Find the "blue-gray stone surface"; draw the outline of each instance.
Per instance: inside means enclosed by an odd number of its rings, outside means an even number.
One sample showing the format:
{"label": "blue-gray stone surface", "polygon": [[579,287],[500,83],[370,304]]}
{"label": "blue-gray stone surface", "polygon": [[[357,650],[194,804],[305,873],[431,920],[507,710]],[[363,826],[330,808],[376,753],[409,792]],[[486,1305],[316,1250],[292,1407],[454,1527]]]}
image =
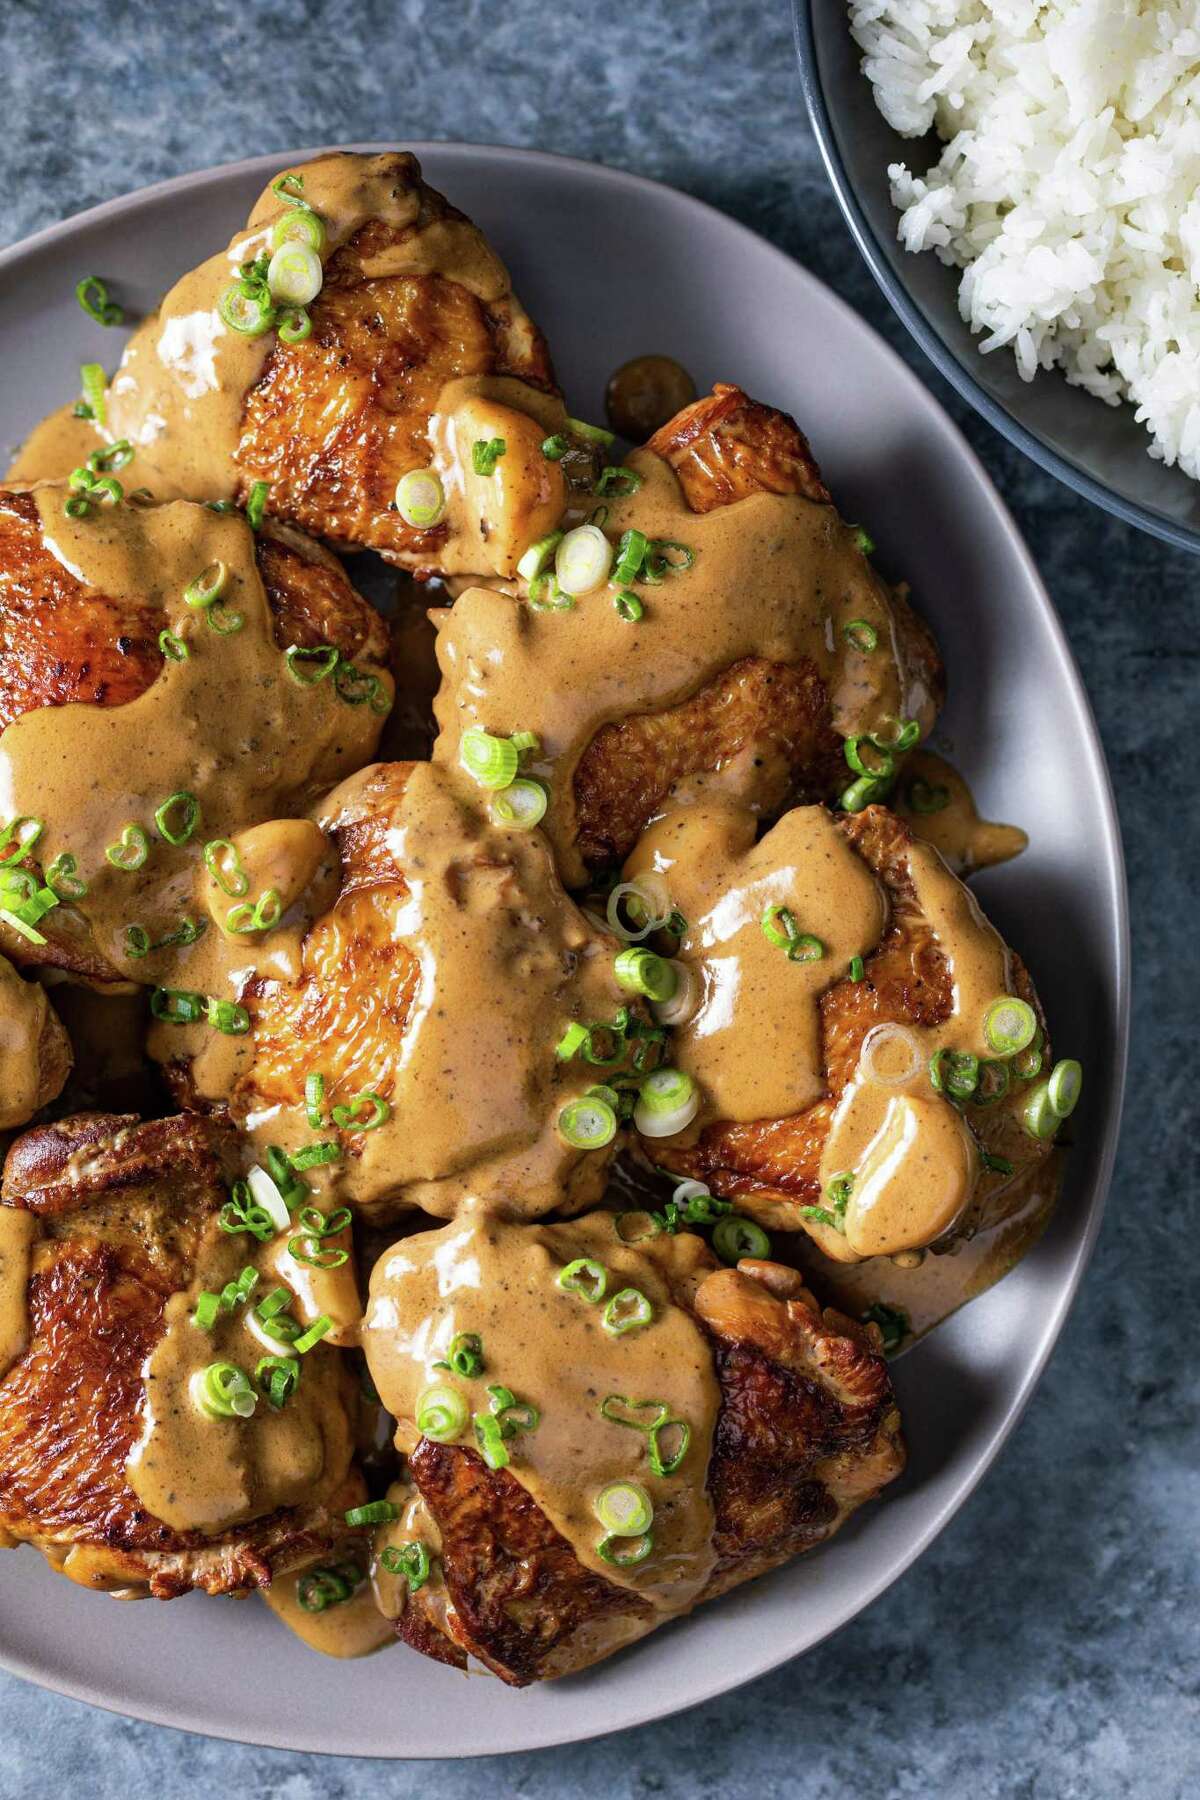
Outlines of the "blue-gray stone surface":
{"label": "blue-gray stone surface", "polygon": [[802,110],[785,0],[644,0],[607,7],[577,0],[289,0],[172,0],[80,0],[73,7],[9,0],[0,65],[2,238],[12,240],[90,204],[187,169],[311,142],[447,137],[541,147],[653,175],[732,211],[811,267],[900,349],[962,425],[1017,517],[1059,608],[1098,716],[1119,799],[1133,898],[1136,991],[1132,1071],[1121,1156],[1097,1256],[1041,1388],[994,1470],[933,1548],[883,1599],[818,1652],[694,1714],[589,1745],[480,1763],[380,1765],[238,1748],[115,1718],[0,1675],[0,1798],[134,1800],[229,1793],[245,1800],[359,1800],[359,1796],[685,1796],[993,1800],[1183,1799],[1200,1791],[1200,1594],[1195,1239],[1198,954],[1189,921],[1200,833],[1196,720],[1200,681],[1200,566],[1078,500],[1005,444],[953,397],[903,335],[858,258],[825,181]]}

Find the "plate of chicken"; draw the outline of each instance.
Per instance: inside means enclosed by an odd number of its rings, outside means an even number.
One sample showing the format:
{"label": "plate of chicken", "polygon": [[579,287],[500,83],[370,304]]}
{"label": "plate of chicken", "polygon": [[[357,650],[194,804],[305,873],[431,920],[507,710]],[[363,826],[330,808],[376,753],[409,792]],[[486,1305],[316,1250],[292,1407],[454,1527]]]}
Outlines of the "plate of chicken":
{"label": "plate of chicken", "polygon": [[269,1745],[391,1756],[473,1754],[584,1738],[700,1702],[820,1643],[916,1559],[995,1458],[1056,1340],[1097,1229],[1120,1117],[1128,990],[1124,880],[1110,787],[1089,709],[1053,611],[1005,508],[955,429],[887,347],[801,268],[727,217],[639,178],[528,152],[430,144],[305,151],[181,178],[70,220],[0,257],[9,467],[0,494],[0,1364],[0,1661],[40,1683],[137,1716]]}

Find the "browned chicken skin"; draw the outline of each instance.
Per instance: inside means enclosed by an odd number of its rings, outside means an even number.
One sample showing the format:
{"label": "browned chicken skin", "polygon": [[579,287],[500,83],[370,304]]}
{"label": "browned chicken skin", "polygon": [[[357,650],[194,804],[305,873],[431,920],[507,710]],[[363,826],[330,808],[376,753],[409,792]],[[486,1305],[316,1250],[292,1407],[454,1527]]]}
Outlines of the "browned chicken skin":
{"label": "browned chicken skin", "polygon": [[[807,658],[787,665],[751,655],[728,667],[679,704],[658,712],[637,713],[601,728],[583,753],[573,777],[580,849],[590,868],[623,860],[650,818],[685,784],[720,783],[724,772],[752,761],[756,773],[748,785],[758,809],[769,815],[790,803],[835,798],[849,779],[825,684]],[[804,435],[788,415],[751,399],[736,387],[718,383],[712,392],[686,408],[650,439],[646,448],[671,463],[691,511],[703,515],[758,493],[794,494],[823,505],[831,500]],[[899,654],[914,685],[930,696],[929,724],[943,697],[943,671],[932,635],[899,594],[894,596]]]}
{"label": "browned chicken skin", "polygon": [[189,1116],[142,1124],[127,1115],[83,1115],[24,1135],[10,1150],[4,1170],[3,1203],[38,1217],[28,1291],[29,1345],[0,1382],[0,1544],[31,1543],[64,1573],[88,1587],[142,1589],[166,1599],[196,1587],[220,1594],[269,1584],[272,1574],[321,1552],[344,1533],[341,1511],[358,1497],[362,1484],[346,1465],[334,1471],[309,1506],[280,1510],[217,1536],[175,1532],[146,1511],[125,1479],[125,1463],[139,1433],[143,1396],[142,1365],[161,1334],[163,1307],[171,1294],[188,1285],[202,1233],[224,1201],[232,1135],[213,1122]]}
{"label": "browned chicken skin", "polygon": [[[157,610],[131,596],[102,594],[81,581],[46,547],[31,494],[0,489],[0,730],[18,715],[40,707],[76,703],[117,706],[139,697],[162,670],[164,658],[158,640],[164,622]],[[255,539],[256,559],[274,618],[278,647],[334,644],[347,657],[383,664],[388,656],[384,622],[354,591],[337,564],[297,534],[272,535],[268,530]]]}
{"label": "browned chicken skin", "polygon": [[[312,307],[313,334],[301,345],[276,344],[262,376],[246,397],[241,438],[236,454],[243,497],[257,478],[269,481],[271,513],[341,545],[371,548],[408,566],[436,569],[448,533],[445,525],[422,531],[407,524],[393,506],[397,482],[407,471],[430,463],[429,423],[444,383],[466,377],[512,377],[547,395],[558,392],[544,338],[511,294],[485,304],[461,282],[442,272],[373,278],[367,271],[401,240],[394,230],[377,218],[364,226],[328,260],[323,289]],[[396,156],[396,180],[419,185],[422,209],[414,231],[425,231],[442,220],[475,231],[438,193],[423,184],[415,157]]]}
{"label": "browned chicken skin", "polygon": [[[696,1290],[693,1309],[711,1342],[722,1399],[707,1480],[715,1511],[717,1564],[702,1599],[712,1598],[831,1537],[853,1510],[901,1473],[905,1459],[899,1419],[885,1365],[862,1327],[819,1307],[792,1271],[760,1263],[711,1273]],[[647,1601],[584,1567],[526,1491],[507,1470],[491,1471],[473,1449],[421,1439],[408,1471],[440,1534],[442,1579],[415,1594],[398,1623],[400,1637],[422,1653],[463,1666],[469,1652],[514,1687],[573,1668],[572,1638],[616,1619],[651,1620]]]}
{"label": "browned chicken skin", "polygon": [[[865,1036],[884,1021],[921,1026],[939,1024],[951,1014],[950,968],[929,923],[919,909],[905,859],[913,838],[905,825],[884,807],[870,806],[857,815],[840,817],[839,827],[882,884],[891,915],[878,947],[865,961],[864,980],[835,980],[820,998],[820,1013],[826,1095],[810,1108],[789,1117],[708,1125],[692,1146],[644,1145],[647,1155],[656,1165],[680,1176],[701,1179],[744,1212],[784,1230],[801,1226],[800,1208],[821,1203],[819,1164],[837,1102],[853,1074]],[[1004,1101],[986,1108],[968,1107],[969,1122],[985,1152],[1010,1162],[1019,1176],[1049,1155],[1050,1143],[1031,1138],[1020,1124],[1023,1099],[1018,1083]],[[992,1224],[1006,1216],[1006,1198],[1020,1193],[1011,1177],[984,1171],[964,1228]],[[1013,992],[1032,1005],[1045,1026],[1036,994],[1020,957],[1011,954]],[[1049,1043],[1043,1053],[1049,1067]]]}

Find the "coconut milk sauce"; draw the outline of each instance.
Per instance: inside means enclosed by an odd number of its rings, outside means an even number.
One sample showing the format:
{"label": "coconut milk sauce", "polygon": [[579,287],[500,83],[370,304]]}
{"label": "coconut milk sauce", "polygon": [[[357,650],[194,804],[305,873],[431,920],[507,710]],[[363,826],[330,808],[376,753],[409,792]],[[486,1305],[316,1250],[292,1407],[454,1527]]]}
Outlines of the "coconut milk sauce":
{"label": "coconut milk sauce", "polygon": [[[400,1240],[375,1266],[362,1338],[373,1380],[398,1423],[397,1446],[408,1453],[416,1446],[420,1395],[431,1385],[449,1383],[460,1390],[472,1413],[489,1410],[488,1384],[502,1384],[540,1411],[536,1428],[509,1439],[510,1472],[528,1491],[588,1568],[647,1600],[659,1615],[684,1611],[696,1601],[714,1570],[713,1513],[705,1479],[720,1398],[709,1342],[682,1300],[713,1266],[707,1250],[695,1236],[663,1237],[635,1248],[620,1242],[610,1213],[595,1214],[563,1225],[513,1225],[469,1207],[452,1226]],[[593,1508],[605,1483],[623,1478],[641,1483],[653,1500],[653,1552],[638,1566],[620,1570],[598,1555],[605,1532]],[[644,1433],[600,1416],[610,1394],[629,1400],[660,1400],[691,1427],[691,1442],[677,1474],[658,1477],[649,1464]],[[654,1318],[648,1326],[614,1338],[602,1326],[603,1304],[593,1305],[557,1286],[559,1270],[577,1257],[593,1257],[608,1273],[607,1297],[627,1286],[637,1287],[651,1303]],[[459,1332],[481,1337],[484,1371],[471,1381],[435,1368]]]}
{"label": "coconut milk sauce", "polygon": [[[870,957],[887,921],[882,892],[866,865],[823,808],[794,808],[755,846],[753,817],[729,805],[709,804],[670,812],[649,828],[627,865],[626,874],[658,872],[689,925],[678,954],[698,969],[702,994],[697,1013],[675,1033],[674,1058],[702,1087],[705,1105],[691,1132],[716,1119],[742,1122],[788,1116],[810,1107],[826,1091],[819,1006],[820,994],[847,975],[852,956]],[[1008,952],[970,894],[930,846],[914,842],[907,860],[916,898],[950,970],[953,1004],[938,1027],[907,1026],[892,1055],[869,1052],[881,1029],[867,1035],[857,1072],[838,1099],[819,1171],[824,1192],[839,1174],[854,1177],[843,1231],[813,1220],[807,1227],[830,1258],[843,1262],[922,1246],[942,1235],[966,1209],[981,1171],[977,1144],[959,1110],[929,1084],[929,1058],[941,1047],[988,1056],[982,1028],[987,1007],[1011,988]],[[772,905],[788,906],[799,931],[819,938],[825,954],[813,961],[794,961],[762,931],[763,913]]]}
{"label": "coconut milk sauce", "polygon": [[[740,658],[753,655],[781,662],[811,661],[828,688],[834,725],[841,734],[887,729],[886,720],[915,717],[927,728],[932,721],[930,697],[909,683],[899,652],[890,597],[833,508],[793,496],[762,493],[702,514],[691,512],[672,468],[654,453],[639,449],[628,460],[644,483],[634,495],[610,502],[603,530],[614,544],[627,528],[689,547],[694,565],[644,590],[645,614],[632,626],[615,611],[615,583],[580,598],[569,611],[539,612],[507,593],[477,587],[462,593],[451,610],[438,615],[438,657],[444,680],[434,707],[440,730],[434,760],[454,763],[462,730],[477,725],[499,734],[535,729],[543,748],[534,770],[550,787],[550,807],[545,824],[567,886],[579,885],[585,875],[576,845],[573,771],[600,726],[633,713],[661,710],[683,699]],[[846,640],[842,627],[861,618],[878,634],[878,648],[868,653]]]}

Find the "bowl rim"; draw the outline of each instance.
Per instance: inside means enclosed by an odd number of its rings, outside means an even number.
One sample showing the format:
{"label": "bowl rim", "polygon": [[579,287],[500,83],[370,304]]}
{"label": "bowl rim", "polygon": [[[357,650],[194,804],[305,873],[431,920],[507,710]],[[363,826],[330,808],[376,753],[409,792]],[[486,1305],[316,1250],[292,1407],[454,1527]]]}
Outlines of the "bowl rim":
{"label": "bowl rim", "polygon": [[1131,954],[1128,881],[1114,790],[1095,716],[1061,621],[1022,534],[989,472],[933,391],[861,315],[802,263],[740,220],[672,184],[586,160],[508,145],[454,140],[398,140],[320,144],[300,150],[270,152],[190,171],[142,186],[64,218],[0,251],[0,272],[83,228],[136,211],[146,203],[312,158],[334,149],[373,153],[404,147],[419,157],[518,162],[534,167],[565,169],[618,189],[655,192],[674,205],[711,215],[723,231],[752,240],[758,251],[787,266],[793,276],[820,287],[834,307],[875,338],[909,389],[914,405],[935,416],[1001,523],[1044,616],[1073,706],[1104,820],[1103,863],[1098,875],[1107,898],[1109,967],[1112,975],[1111,1062],[1102,1107],[1103,1141],[1086,1194],[1086,1217],[1064,1273],[1040,1321],[1036,1348],[983,1453],[974,1455],[909,1546],[862,1586],[817,1642],[803,1649],[772,1647],[731,1681],[715,1670],[685,1702],[657,1693],[638,1718],[579,1726],[569,1712],[556,1728],[529,1740],[513,1717],[508,1738],[489,1748],[370,1750],[311,1742],[295,1745],[270,1727],[247,1739],[194,1706],[163,1707],[138,1696],[113,1696],[100,1677],[81,1680],[45,1668],[0,1644],[0,1667],[36,1685],[116,1714],[221,1740],[330,1756],[351,1755],[374,1761],[419,1760],[445,1754],[456,1760],[572,1745],[686,1713],[818,1648],[864,1612],[922,1557],[993,1467],[1040,1383],[1091,1259],[1106,1205],[1118,1148],[1127,1076],[1131,1006]]}
{"label": "bowl rim", "polygon": [[1094,504],[1131,525],[1191,554],[1200,553],[1200,530],[1181,525],[1106,486],[1054,448],[984,389],[954,352],[894,272],[882,242],[857,197],[837,145],[832,120],[820,76],[811,0],[791,0],[795,43],[806,106],[826,174],[860,253],[892,308],[942,376],[994,428],[1045,471]]}

